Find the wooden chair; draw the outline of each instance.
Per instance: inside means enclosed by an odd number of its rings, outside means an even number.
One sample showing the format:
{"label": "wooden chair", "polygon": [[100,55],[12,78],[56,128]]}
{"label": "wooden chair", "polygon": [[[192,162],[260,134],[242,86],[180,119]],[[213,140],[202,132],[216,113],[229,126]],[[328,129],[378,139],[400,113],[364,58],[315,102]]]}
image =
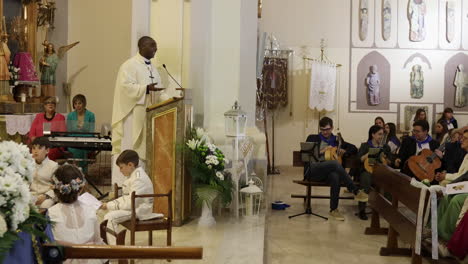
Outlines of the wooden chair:
{"label": "wooden chair", "polygon": [[[172,240],[171,241],[172,235],[172,190],[165,194],[150,194],[136,195],[135,192],[132,192],[131,197],[131,219],[127,221],[120,224],[130,231],[131,245],[135,245],[135,232],[144,231],[148,231],[148,243],[151,247],[153,240],[153,231],[160,230],[167,230],[167,246],[171,246]],[[168,207],[168,214],[166,217],[154,219],[146,220],[139,220],[136,215],[135,206],[135,200],[138,198],[154,198],[153,204],[158,199],[164,198],[162,197],[167,197]],[[114,184],[114,197],[116,198],[120,195],[118,195],[120,187],[116,184]]]}

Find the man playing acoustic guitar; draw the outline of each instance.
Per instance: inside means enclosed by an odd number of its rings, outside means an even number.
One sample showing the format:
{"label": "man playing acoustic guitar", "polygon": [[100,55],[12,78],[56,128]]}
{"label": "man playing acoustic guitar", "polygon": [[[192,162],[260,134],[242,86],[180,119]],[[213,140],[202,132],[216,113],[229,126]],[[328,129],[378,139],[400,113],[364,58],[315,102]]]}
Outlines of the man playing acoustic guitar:
{"label": "man playing acoustic guitar", "polygon": [[[333,120],[327,117],[323,117],[319,122],[320,130],[321,131],[318,135],[314,134],[308,136],[306,142],[314,142],[320,145],[320,162],[314,163],[306,163],[304,167],[304,179],[311,181],[326,182],[330,184],[330,215],[337,220],[343,221],[344,217],[338,210],[340,187],[340,183],[343,182],[349,191],[355,195],[355,200],[362,202],[367,202],[369,196],[364,192],[359,190],[354,184],[352,180],[343,167],[337,160],[325,160],[325,153],[326,151],[338,146],[337,138],[333,134]],[[351,144],[343,141],[337,151],[337,155],[349,155],[357,153],[357,148]]]}
{"label": "man playing acoustic guitar", "polygon": [[414,176],[410,169],[406,166],[406,161],[412,156],[417,155],[424,149],[429,149],[432,151],[436,151],[436,154],[440,157],[442,157],[442,153],[436,150],[439,146],[438,142],[432,139],[432,137],[428,135],[429,129],[429,125],[427,121],[423,120],[419,120],[414,122],[412,132],[413,136],[406,137],[403,141],[401,145],[398,157],[395,161],[395,167],[399,168],[400,167],[402,168],[402,172],[410,176]]}

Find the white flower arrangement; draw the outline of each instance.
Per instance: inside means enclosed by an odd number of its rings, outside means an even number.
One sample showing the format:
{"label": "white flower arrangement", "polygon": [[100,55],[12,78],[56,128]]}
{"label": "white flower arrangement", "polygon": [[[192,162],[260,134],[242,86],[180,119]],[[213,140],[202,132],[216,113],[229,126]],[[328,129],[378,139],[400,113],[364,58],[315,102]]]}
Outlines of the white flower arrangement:
{"label": "white flower arrangement", "polygon": [[192,130],[191,136],[186,143],[188,151],[191,157],[190,170],[195,190],[194,192],[198,206],[204,201],[211,205],[212,200],[218,196],[219,196],[224,204],[231,202],[233,184],[231,179],[225,169],[225,163],[227,160],[221,150],[216,145],[211,142],[210,138],[203,128],[196,128]]}
{"label": "white flower arrangement", "polygon": [[27,146],[10,141],[2,141],[0,144],[0,263],[5,254],[18,238],[17,232],[20,231],[31,233],[37,224],[44,227],[48,222],[45,217],[37,212],[35,207],[32,203],[32,198],[30,193],[29,186],[32,181],[32,177],[35,166],[35,162],[32,157]]}
{"label": "white flower arrangement", "polygon": [[0,142],[0,211],[6,215],[6,222],[9,226],[9,230],[14,231],[18,228],[18,225],[25,221],[29,217],[29,213],[31,202],[31,197],[29,189],[29,186],[32,181],[32,176],[34,169],[34,161],[28,149],[25,145],[16,143],[11,141]]}

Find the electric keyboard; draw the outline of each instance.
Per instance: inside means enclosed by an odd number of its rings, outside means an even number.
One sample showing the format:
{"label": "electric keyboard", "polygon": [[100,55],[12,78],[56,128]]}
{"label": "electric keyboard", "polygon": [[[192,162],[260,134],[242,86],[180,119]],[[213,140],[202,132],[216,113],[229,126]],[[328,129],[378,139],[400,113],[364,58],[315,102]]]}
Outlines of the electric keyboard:
{"label": "electric keyboard", "polygon": [[87,150],[93,150],[110,151],[112,150],[111,139],[106,137],[107,138],[91,137],[75,137],[53,136],[48,137],[51,144],[51,148],[62,147],[66,147],[82,149]]}

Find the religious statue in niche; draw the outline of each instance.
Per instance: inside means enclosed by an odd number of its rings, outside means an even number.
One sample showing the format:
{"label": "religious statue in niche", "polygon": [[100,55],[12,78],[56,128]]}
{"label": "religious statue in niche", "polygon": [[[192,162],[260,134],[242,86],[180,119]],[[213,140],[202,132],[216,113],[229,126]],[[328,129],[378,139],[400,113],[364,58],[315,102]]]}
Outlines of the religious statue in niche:
{"label": "religious statue in niche", "polygon": [[409,36],[411,41],[415,42],[419,42],[424,40],[426,35],[425,17],[427,12],[425,0],[409,0],[408,9],[408,15],[410,27],[410,32]]}
{"label": "religious statue in niche", "polygon": [[422,98],[423,97],[424,87],[424,79],[423,72],[421,69],[421,65],[417,64],[412,67],[412,70],[410,74],[411,92],[411,98],[418,99]]}
{"label": "religious statue in niche", "polygon": [[382,36],[385,41],[386,41],[390,38],[391,34],[391,14],[392,10],[391,9],[391,5],[390,0],[382,0],[383,3],[382,4],[383,7],[382,12]]}
{"label": "religious statue in niche", "polygon": [[466,74],[464,70],[464,66],[461,64],[459,65],[458,65],[456,70],[454,84],[456,90],[455,93],[455,102],[454,106],[457,107],[463,107],[466,105],[466,101],[465,90],[468,86],[467,82],[468,80]]}
{"label": "religious statue in niche", "polygon": [[454,34],[455,20],[455,3],[452,1],[448,1],[446,4],[446,38],[449,43],[451,43],[453,40],[455,33]]}
{"label": "religious statue in niche", "polygon": [[[6,27],[2,27],[2,31],[0,35],[0,101],[6,100],[10,100],[11,97],[10,92],[10,73],[9,68],[10,56],[11,54],[7,44],[8,39],[8,35],[6,33]],[[3,17],[3,25],[5,21]]]}
{"label": "religious statue in niche", "polygon": [[379,105],[380,103],[380,84],[381,82],[379,73],[376,71],[378,70],[377,65],[373,65],[370,67],[370,71],[368,74],[366,78],[366,84],[368,88],[368,92],[369,102],[370,105]]}
{"label": "religious statue in niche", "polygon": [[359,17],[359,36],[361,41],[363,41],[367,38],[368,28],[368,0],[360,0]]}
{"label": "religious statue in niche", "polygon": [[40,60],[39,64],[41,73],[41,79],[40,77],[41,85],[41,94],[44,96],[55,96],[56,72],[59,59],[63,58],[66,52],[78,44],[79,42],[72,43],[72,44],[60,47],[57,56],[54,45],[46,40],[42,44],[44,47],[44,54]]}

